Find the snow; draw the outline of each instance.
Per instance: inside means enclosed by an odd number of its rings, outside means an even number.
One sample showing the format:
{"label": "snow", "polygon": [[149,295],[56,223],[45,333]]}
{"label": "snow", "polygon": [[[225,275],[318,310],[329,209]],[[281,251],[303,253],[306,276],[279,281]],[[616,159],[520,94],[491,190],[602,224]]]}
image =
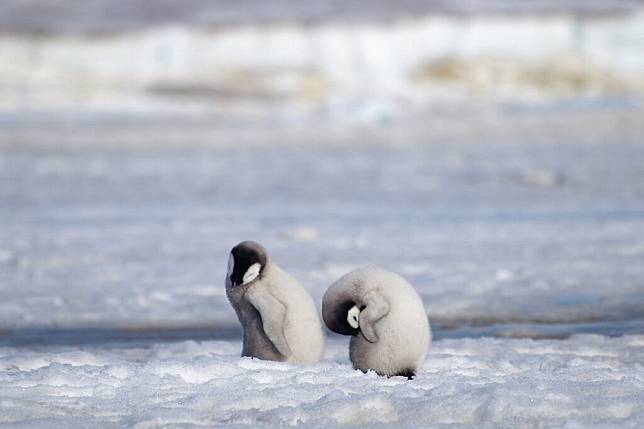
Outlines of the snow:
{"label": "snow", "polygon": [[239,358],[239,341],[184,342],[130,348],[114,347],[90,348],[82,351],[67,347],[28,349],[0,348],[0,382],[3,386],[0,404],[0,425],[14,427],[202,427],[206,426],[267,427],[297,426],[314,427],[372,427],[377,424],[404,427],[430,426],[435,427],[640,427],[644,421],[644,335],[610,338],[594,335],[579,335],[565,341],[517,339],[464,339],[435,341],[423,368],[412,382],[402,377],[386,378],[353,370],[348,359],[347,342],[335,337],[329,343],[324,361],[316,365],[302,366]]}

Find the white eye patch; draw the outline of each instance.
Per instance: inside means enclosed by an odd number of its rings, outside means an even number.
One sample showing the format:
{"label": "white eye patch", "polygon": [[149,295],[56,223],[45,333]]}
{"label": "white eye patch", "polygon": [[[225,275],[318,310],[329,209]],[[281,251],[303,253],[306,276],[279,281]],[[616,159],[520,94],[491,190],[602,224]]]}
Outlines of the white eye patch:
{"label": "white eye patch", "polygon": [[356,306],[355,305],[348,311],[347,316],[347,320],[350,326],[355,329],[358,329],[360,325],[359,326],[359,321],[360,309]]}
{"label": "white eye patch", "polygon": [[232,252],[229,256],[227,268],[227,277],[231,278],[229,277],[232,275],[234,268],[234,258],[232,254]]}
{"label": "white eye patch", "polygon": [[253,263],[248,269],[244,275],[242,280],[244,284],[248,283],[252,281],[257,278],[262,267],[260,263]]}

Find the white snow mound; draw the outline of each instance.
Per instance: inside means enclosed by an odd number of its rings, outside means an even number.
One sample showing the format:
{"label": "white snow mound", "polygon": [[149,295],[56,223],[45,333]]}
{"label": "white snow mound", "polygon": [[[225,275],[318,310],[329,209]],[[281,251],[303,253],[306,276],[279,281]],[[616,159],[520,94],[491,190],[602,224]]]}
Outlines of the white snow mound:
{"label": "white snow mound", "polygon": [[607,337],[582,334],[567,340],[488,339],[443,340],[435,342],[426,362],[415,380],[409,381],[401,377],[385,378],[353,370],[347,358],[347,343],[343,340],[331,339],[324,362],[310,367],[239,358],[237,341],[188,342],[158,345],[148,348],[88,348],[80,351],[65,347],[30,350],[11,348],[0,348],[0,425],[16,427],[157,427],[246,426],[367,427],[380,426],[403,427],[580,427],[601,426],[610,421],[612,427],[643,427],[644,416],[644,336]]}

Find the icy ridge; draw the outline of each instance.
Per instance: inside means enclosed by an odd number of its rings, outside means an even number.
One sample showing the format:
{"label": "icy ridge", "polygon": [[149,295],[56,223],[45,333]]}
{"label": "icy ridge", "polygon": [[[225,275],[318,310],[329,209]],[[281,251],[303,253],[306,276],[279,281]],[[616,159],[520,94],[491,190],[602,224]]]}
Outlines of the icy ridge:
{"label": "icy ridge", "polygon": [[347,23],[330,21],[310,25],[298,23],[207,28],[175,24],[96,36],[59,34],[46,37],[9,33],[0,36],[0,109],[75,106],[100,108],[159,109],[182,100],[182,109],[243,109],[258,102],[290,103],[291,107],[342,109],[344,105],[369,102],[376,109],[394,111],[438,97],[451,97],[474,93],[486,95],[539,97],[572,94],[644,93],[644,37],[644,11],[638,9],[629,14],[602,16],[581,16],[563,13],[550,15],[425,15],[384,22]]}

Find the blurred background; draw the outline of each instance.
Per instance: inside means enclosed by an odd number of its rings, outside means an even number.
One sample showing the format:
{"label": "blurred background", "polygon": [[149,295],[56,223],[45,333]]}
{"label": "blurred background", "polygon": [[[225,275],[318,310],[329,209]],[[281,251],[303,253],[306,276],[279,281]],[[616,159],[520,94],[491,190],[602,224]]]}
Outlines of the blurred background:
{"label": "blurred background", "polygon": [[492,336],[564,337],[574,332],[623,333],[644,331],[644,1],[573,0],[383,1],[245,1],[5,0],[0,5],[0,343],[9,345],[184,338],[236,338],[240,328],[223,292],[228,250],[238,242],[250,238],[264,243],[277,263],[296,276],[320,304],[325,288],[345,272],[365,264],[378,264],[404,275],[418,288],[438,337]]}

